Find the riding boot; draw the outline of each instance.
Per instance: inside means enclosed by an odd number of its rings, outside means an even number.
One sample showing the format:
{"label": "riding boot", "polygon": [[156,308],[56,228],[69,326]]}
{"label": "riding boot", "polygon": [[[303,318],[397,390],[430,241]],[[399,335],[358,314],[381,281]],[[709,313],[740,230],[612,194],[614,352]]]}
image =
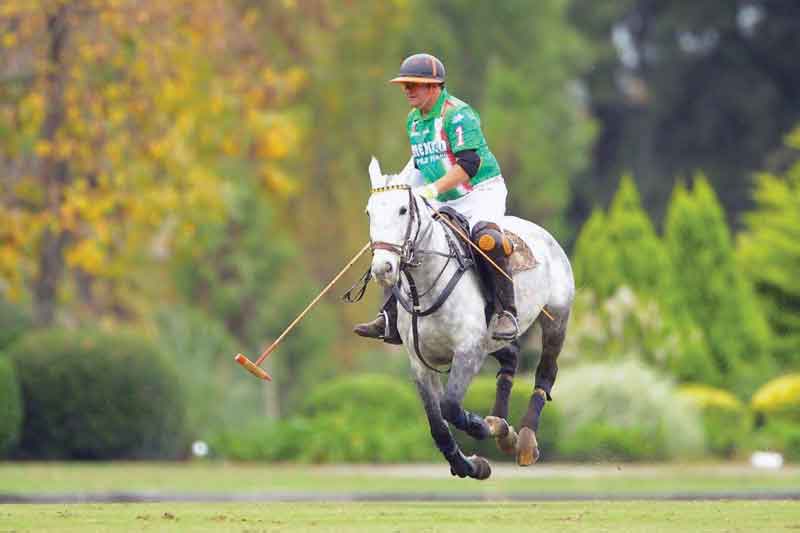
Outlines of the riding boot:
{"label": "riding boot", "polygon": [[384,294],[385,302],[376,318],[372,321],[356,325],[353,331],[358,335],[363,337],[381,339],[390,344],[401,344],[402,342],[397,329],[397,301],[390,289],[384,289]]}
{"label": "riding boot", "polygon": [[[495,293],[497,300],[501,310],[492,335],[494,340],[513,340],[518,336],[519,332],[517,317],[517,311],[515,303],[514,282],[493,268]],[[505,256],[495,257],[496,264],[511,278],[512,273],[509,258]]]}

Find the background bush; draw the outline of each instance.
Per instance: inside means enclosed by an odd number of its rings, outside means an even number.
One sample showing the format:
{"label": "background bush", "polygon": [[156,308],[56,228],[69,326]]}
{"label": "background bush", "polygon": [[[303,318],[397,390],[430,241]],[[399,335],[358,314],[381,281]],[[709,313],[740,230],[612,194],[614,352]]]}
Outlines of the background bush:
{"label": "background bush", "polygon": [[13,367],[10,362],[0,353],[0,458],[4,457],[13,447],[19,439],[22,417],[22,410],[20,398],[20,393]]}
{"label": "background bush", "polygon": [[701,455],[704,446],[702,424],[699,414],[692,404],[685,399],[675,395],[674,385],[637,361],[629,361],[605,364],[591,364],[570,368],[560,374],[553,391],[553,397],[563,416],[563,421],[558,450],[560,458],[571,460],[658,460]]}
{"label": "background bush", "polygon": [[410,382],[377,374],[362,374],[355,376],[346,376],[317,387],[299,408],[299,415],[284,421],[268,421],[252,424],[244,428],[224,431],[214,438],[212,446],[218,454],[237,460],[285,460],[316,463],[345,462],[390,463],[434,460],[439,454],[431,438],[423,408]]}
{"label": "background bush", "polygon": [[184,404],[175,369],[150,342],[141,337],[124,334],[111,334],[92,331],[72,331],[53,329],[27,334],[10,349],[8,354],[15,364],[21,388],[25,415],[20,445],[20,455],[27,458],[72,459],[166,458],[176,456],[184,449]]}
{"label": "background bush", "polygon": [[32,321],[30,315],[21,307],[10,303],[0,298],[0,352],[8,347],[25,332],[32,327]]}
{"label": "background bush", "polygon": [[[541,460],[545,461],[554,457],[561,426],[561,418],[557,402],[548,402],[542,413],[537,438],[541,455]],[[495,377],[477,377],[470,386],[464,401],[464,408],[482,416],[489,415],[494,404],[496,383]],[[519,422],[526,411],[533,389],[533,384],[529,376],[517,374],[509,403],[509,417],[508,421],[518,432],[519,428]],[[493,460],[508,461],[515,461],[515,457],[511,455],[506,455],[499,450],[493,438],[480,441],[474,439],[463,432],[451,428],[466,456],[474,453]]]}
{"label": "background bush", "polygon": [[751,418],[745,405],[729,392],[725,390],[698,384],[680,386],[679,394],[693,403],[701,413],[706,441],[708,450],[715,455],[726,458],[733,457],[742,444],[749,440],[751,422]]}
{"label": "background bush", "polygon": [[768,382],[756,391],[751,401],[752,409],[761,418],[800,422],[800,373],[795,373],[782,376]]}

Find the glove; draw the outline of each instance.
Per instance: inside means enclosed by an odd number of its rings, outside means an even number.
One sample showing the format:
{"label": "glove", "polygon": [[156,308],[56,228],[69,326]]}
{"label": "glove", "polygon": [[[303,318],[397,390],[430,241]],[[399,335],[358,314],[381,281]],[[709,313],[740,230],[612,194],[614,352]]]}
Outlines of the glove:
{"label": "glove", "polygon": [[433,183],[431,183],[426,185],[414,188],[413,191],[424,198],[431,200],[435,199],[438,195],[438,191]]}

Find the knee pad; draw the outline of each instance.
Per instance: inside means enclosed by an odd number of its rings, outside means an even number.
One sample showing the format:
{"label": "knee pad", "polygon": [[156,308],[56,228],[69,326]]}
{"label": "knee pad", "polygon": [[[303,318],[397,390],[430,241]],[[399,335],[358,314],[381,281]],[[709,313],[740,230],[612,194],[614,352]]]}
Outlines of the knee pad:
{"label": "knee pad", "polygon": [[476,224],[473,228],[471,237],[474,243],[485,253],[491,258],[508,257],[513,253],[513,245],[496,223],[481,221]]}

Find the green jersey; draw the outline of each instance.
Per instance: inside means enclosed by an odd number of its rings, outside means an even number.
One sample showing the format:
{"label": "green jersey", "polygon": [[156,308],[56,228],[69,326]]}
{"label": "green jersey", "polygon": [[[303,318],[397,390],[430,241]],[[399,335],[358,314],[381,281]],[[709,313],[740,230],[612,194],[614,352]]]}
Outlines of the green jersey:
{"label": "green jersey", "polygon": [[419,109],[412,109],[408,116],[407,127],[415,166],[421,173],[428,184],[434,182],[443,176],[456,162],[455,154],[464,150],[476,150],[481,162],[477,173],[468,182],[437,196],[437,200],[442,201],[454,200],[468,194],[476,184],[500,175],[501,173],[497,160],[490,151],[481,130],[479,116],[468,104],[450,95],[444,90],[429,114],[423,116]]}

